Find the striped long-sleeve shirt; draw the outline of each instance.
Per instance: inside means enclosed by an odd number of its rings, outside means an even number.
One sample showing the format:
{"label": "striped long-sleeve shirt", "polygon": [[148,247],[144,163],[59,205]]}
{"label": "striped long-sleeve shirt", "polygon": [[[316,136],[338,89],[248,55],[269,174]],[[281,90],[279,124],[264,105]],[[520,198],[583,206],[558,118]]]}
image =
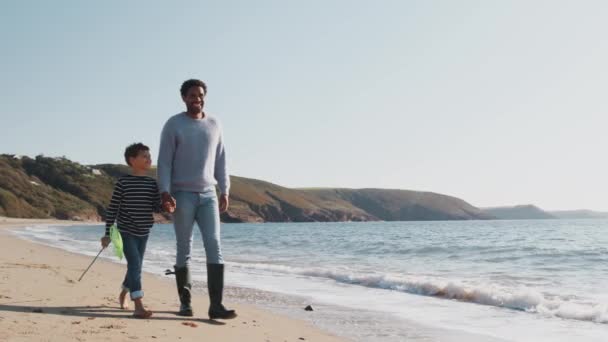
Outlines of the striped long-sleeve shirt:
{"label": "striped long-sleeve shirt", "polygon": [[109,229],[116,221],[119,231],[128,233],[137,236],[147,236],[154,222],[153,212],[159,212],[160,208],[160,196],[158,187],[156,181],[152,177],[127,175],[120,178],[117,182],[114,189],[110,204],[106,212],[106,235],[109,235]]}

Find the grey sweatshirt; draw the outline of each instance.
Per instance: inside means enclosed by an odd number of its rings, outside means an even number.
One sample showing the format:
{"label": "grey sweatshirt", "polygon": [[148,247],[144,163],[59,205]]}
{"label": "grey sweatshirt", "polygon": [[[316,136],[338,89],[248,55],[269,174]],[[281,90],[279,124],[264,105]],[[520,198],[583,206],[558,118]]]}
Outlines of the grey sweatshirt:
{"label": "grey sweatshirt", "polygon": [[194,119],[183,112],[171,117],[164,126],[162,131],[158,159],[158,172],[159,189],[161,193],[178,191],[201,192],[208,188],[217,184],[222,194],[229,194],[230,181],[226,163],[226,158],[221,127],[217,119],[206,114],[203,119]]}

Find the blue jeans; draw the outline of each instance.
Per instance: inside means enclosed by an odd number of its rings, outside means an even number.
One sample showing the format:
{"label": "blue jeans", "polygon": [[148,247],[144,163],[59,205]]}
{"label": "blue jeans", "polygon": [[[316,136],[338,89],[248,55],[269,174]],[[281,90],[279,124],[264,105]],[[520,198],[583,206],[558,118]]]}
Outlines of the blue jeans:
{"label": "blue jeans", "polygon": [[177,246],[176,267],[184,267],[190,264],[193,235],[193,226],[196,221],[202,236],[205,249],[207,263],[216,264],[223,264],[220,241],[220,221],[218,203],[218,199],[214,187],[211,187],[200,193],[196,192],[177,191],[173,195],[176,201],[176,209],[173,215],[174,226]]}
{"label": "blue jeans", "polygon": [[148,236],[141,237],[121,232],[121,236],[123,241],[123,250],[127,263],[127,270],[125,278],[122,285],[122,288],[129,291],[132,300],[142,298],[144,294],[142,290],[141,279],[143,260],[148,238]]}

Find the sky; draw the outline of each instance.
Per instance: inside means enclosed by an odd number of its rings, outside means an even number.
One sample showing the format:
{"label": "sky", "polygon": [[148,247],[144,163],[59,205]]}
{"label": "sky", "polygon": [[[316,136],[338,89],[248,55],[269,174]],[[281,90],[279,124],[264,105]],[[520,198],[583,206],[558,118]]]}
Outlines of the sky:
{"label": "sky", "polygon": [[608,61],[608,1],[232,1],[23,1],[1,1],[0,7],[0,154],[63,156],[83,164],[122,163],[123,149],[132,142],[144,142],[157,155],[160,132],[167,118],[185,109],[178,92],[183,80],[199,77],[209,85],[205,111],[222,122],[231,173],[291,187],[395,188],[437,192],[454,196],[481,207],[532,203],[548,210],[585,208],[608,211],[607,115]]}

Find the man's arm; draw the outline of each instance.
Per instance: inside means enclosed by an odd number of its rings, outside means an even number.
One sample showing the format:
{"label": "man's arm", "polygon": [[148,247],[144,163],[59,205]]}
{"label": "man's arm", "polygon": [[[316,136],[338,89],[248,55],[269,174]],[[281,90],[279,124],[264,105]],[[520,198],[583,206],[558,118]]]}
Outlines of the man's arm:
{"label": "man's arm", "polygon": [[158,154],[157,171],[158,185],[161,194],[170,192],[172,170],[176,144],[175,139],[175,135],[169,121],[168,121],[163,128],[160,139],[159,156]]}
{"label": "man's arm", "polygon": [[220,191],[219,205],[219,209],[221,213],[226,212],[229,206],[229,199],[228,201],[230,186],[230,180],[227,168],[226,157],[226,153],[225,148],[223,142],[223,134],[220,129],[220,135],[216,152],[216,156],[214,174],[215,179],[217,180]]}
{"label": "man's arm", "polygon": [[229,195],[230,184],[230,180],[226,163],[226,153],[223,141],[222,133],[220,131],[220,136],[218,144],[216,151],[216,158],[215,163],[214,176],[218,183],[218,186],[222,195]]}

